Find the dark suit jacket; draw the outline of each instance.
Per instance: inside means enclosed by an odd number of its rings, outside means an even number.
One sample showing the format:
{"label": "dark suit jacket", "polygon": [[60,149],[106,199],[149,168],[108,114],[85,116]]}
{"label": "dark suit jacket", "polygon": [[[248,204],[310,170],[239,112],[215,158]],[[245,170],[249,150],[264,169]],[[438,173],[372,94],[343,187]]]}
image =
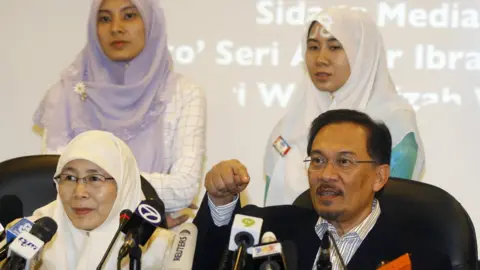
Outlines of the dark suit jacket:
{"label": "dark suit jacket", "polygon": [[[390,220],[387,213],[382,212],[374,227],[369,233],[355,253],[346,267],[350,270],[363,270],[376,269],[382,261],[391,261],[409,252],[412,262],[412,269],[429,270],[453,269],[447,256],[437,251],[426,243],[418,243],[408,235],[402,234],[401,228],[397,228]],[[298,269],[312,269],[313,264],[320,245],[320,240],[314,229],[315,225],[318,220],[318,214],[314,211],[289,205],[260,208],[251,204],[242,208],[239,202],[236,207],[234,214],[241,214],[263,218],[262,234],[267,231],[273,232],[279,241],[290,240],[296,244],[298,260]],[[198,229],[198,236],[193,269],[210,270],[218,269],[219,263],[228,244],[232,220],[228,226],[217,227],[213,222],[208,204],[207,194],[205,196],[194,222]]]}

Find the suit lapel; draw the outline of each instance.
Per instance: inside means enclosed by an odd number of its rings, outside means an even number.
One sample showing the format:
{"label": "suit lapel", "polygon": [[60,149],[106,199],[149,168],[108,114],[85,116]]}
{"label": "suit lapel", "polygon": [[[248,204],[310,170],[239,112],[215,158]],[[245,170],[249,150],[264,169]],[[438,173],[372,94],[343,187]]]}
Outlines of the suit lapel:
{"label": "suit lapel", "polygon": [[278,240],[283,241],[288,240],[293,241],[296,245],[297,258],[299,269],[311,269],[319,247],[320,245],[320,241],[315,231],[315,225],[318,219],[318,215],[314,210],[295,207],[293,206],[283,206],[279,207],[272,207],[269,209],[270,219],[264,219],[262,234],[266,231],[270,231],[274,232]]}
{"label": "suit lapel", "polygon": [[399,256],[398,249],[402,245],[393,226],[389,222],[387,217],[382,213],[374,226],[362,243],[348,264],[348,269],[376,269],[382,261],[389,261]]}
{"label": "suit lapel", "polygon": [[315,230],[315,226],[318,219],[318,214],[314,211],[305,220],[301,221],[301,224],[297,224],[297,226],[293,234],[296,239],[294,240],[297,244],[298,269],[311,269],[315,260],[318,250],[320,246],[320,240]]}

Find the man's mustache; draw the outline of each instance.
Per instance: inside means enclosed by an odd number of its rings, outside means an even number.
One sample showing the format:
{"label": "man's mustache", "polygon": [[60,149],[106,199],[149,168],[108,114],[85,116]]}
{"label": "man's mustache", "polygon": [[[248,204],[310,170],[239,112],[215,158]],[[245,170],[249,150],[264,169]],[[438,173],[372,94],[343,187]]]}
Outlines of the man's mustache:
{"label": "man's mustache", "polygon": [[327,194],[327,193],[330,194],[337,196],[343,196],[344,194],[343,190],[331,184],[327,183],[323,183],[319,185],[316,190],[316,194],[320,196]]}

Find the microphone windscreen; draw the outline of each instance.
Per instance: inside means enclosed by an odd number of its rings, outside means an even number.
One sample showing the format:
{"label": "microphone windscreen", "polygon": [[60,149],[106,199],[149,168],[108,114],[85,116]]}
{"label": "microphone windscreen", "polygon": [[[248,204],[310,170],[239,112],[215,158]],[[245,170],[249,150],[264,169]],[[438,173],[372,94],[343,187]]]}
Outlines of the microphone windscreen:
{"label": "microphone windscreen", "polygon": [[131,218],[132,214],[133,214],[131,210],[127,209],[123,210],[122,210],[120,214],[120,226],[123,226],[125,222],[126,222]]}
{"label": "microphone windscreen", "polygon": [[268,231],[264,233],[261,239],[261,243],[263,244],[267,243],[271,243],[277,241],[275,234],[272,232]]}
{"label": "microphone windscreen", "polygon": [[329,233],[330,232],[326,231],[321,241],[320,248],[323,250],[328,250],[330,248],[330,244]]}
{"label": "microphone windscreen", "polygon": [[30,235],[31,234],[37,237],[41,240],[46,243],[49,242],[56,232],[58,227],[57,224],[52,218],[48,217],[42,217],[35,222],[30,231]]}
{"label": "microphone windscreen", "polygon": [[140,245],[145,245],[149,239],[156,229],[158,227],[165,221],[166,223],[165,210],[163,202],[156,200],[143,200],[139,205],[134,212],[131,217],[125,224],[122,228],[121,231],[127,234],[131,231],[135,231],[138,235],[138,240]]}

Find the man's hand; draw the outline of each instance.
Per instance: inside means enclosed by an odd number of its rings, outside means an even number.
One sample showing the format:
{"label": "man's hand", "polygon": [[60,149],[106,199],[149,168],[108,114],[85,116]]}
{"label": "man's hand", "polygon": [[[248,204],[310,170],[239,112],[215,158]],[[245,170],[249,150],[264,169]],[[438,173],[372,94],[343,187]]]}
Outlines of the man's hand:
{"label": "man's hand", "polygon": [[215,205],[219,206],[227,204],[233,201],[234,196],[244,190],[247,186],[250,180],[250,177],[245,166],[237,160],[230,160],[226,161],[223,161],[215,165],[207,174],[205,180],[205,187],[210,198]]}

